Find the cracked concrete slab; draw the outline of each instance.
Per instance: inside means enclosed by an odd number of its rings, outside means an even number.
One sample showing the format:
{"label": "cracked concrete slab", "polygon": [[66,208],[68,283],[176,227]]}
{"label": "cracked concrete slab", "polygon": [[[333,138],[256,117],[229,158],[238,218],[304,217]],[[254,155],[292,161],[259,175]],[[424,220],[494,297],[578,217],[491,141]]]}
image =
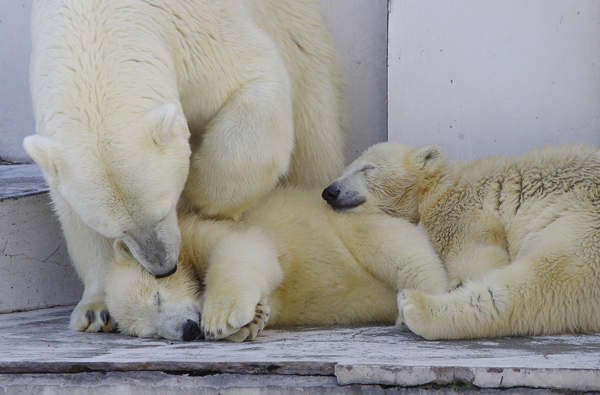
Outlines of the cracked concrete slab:
{"label": "cracked concrete slab", "polygon": [[447,389],[461,383],[470,388],[496,390],[517,388],[582,391],[600,391],[600,334],[508,338],[470,341],[427,341],[413,334],[388,326],[285,327],[268,329],[256,340],[244,343],[210,342],[200,341],[184,343],[157,339],[132,338],[118,333],[76,333],[66,330],[71,308],[55,308],[35,311],[0,315],[0,375],[8,378],[12,375],[55,374],[106,372],[161,372],[173,375],[207,376],[222,375],[335,377],[336,385],[375,386],[379,388],[425,388],[424,385],[437,385]]}
{"label": "cracked concrete slab", "polygon": [[58,219],[52,213],[51,203],[47,192],[13,199],[0,200],[0,272],[0,313],[21,310],[28,310],[54,306],[70,305],[78,302],[83,291],[82,285],[70,263],[65,243]]}

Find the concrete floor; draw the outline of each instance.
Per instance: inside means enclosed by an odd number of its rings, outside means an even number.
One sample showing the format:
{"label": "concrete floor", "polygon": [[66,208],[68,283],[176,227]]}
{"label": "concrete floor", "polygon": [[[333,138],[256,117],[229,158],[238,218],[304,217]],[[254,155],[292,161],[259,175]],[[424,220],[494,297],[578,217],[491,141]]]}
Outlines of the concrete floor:
{"label": "concrete floor", "polygon": [[20,313],[0,314],[0,393],[166,393],[204,393],[208,394],[249,393],[263,394],[278,393],[340,394],[357,393],[379,394],[406,393],[448,393],[458,390],[481,393],[553,393],[557,391],[600,391],[600,334],[539,337],[509,338],[476,341],[426,341],[415,335],[388,326],[275,328],[266,330],[254,341],[239,344],[223,342],[175,342],[159,339],[144,339],[128,337],[117,333],[103,334],[74,333],[66,329],[71,308],[54,308]]}

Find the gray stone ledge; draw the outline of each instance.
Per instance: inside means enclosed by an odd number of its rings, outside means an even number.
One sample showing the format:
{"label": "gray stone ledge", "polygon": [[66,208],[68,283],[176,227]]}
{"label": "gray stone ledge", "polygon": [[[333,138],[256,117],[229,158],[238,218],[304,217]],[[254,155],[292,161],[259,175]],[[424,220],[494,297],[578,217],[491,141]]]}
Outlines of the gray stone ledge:
{"label": "gray stone ledge", "polygon": [[[440,388],[444,391],[463,385],[468,389],[485,389],[485,393],[498,390],[510,390],[519,393],[536,389],[582,391],[600,391],[600,334],[509,338],[469,341],[426,341],[416,335],[385,326],[287,327],[268,329],[254,341],[239,344],[223,342],[174,342],[161,339],[132,338],[116,333],[74,333],[67,330],[70,308],[54,308],[21,313],[0,314],[0,377],[22,377],[43,373],[48,377],[61,377],[64,373],[161,372],[180,377],[235,377],[242,375],[251,381],[273,377],[294,376],[306,376],[322,387],[334,377],[336,385],[352,388],[367,388],[374,393],[384,393],[391,388],[417,389]],[[308,393],[340,393],[340,392],[309,392]],[[256,391],[250,393],[269,393]]]}
{"label": "gray stone ledge", "polygon": [[553,390],[518,388],[502,390],[470,388],[442,387],[431,388],[417,387],[404,388],[373,385],[338,385],[335,377],[304,376],[229,374],[218,374],[202,376],[176,375],[153,371],[138,371],[136,372],[103,372],[68,374],[38,374],[0,375],[0,393],[9,394],[25,394],[104,395],[124,394],[137,395],[159,394],[164,395],[186,395],[190,394],[231,395],[247,394],[260,395],[288,394],[317,395],[357,394],[368,395],[392,395],[397,394],[414,395],[441,395],[459,392],[463,395],[478,394],[492,394],[513,395],[526,393],[536,395],[557,394]]}
{"label": "gray stone ledge", "polygon": [[0,201],[7,199],[24,197],[48,192],[48,187],[43,177],[41,170],[37,164],[22,164],[20,165],[0,165]]}

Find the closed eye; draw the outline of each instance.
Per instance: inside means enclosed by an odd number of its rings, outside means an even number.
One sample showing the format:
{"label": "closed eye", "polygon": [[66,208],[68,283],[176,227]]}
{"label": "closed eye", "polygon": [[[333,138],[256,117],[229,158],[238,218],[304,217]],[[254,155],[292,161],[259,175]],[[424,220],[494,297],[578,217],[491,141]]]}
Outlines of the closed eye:
{"label": "closed eye", "polygon": [[367,164],[363,166],[360,170],[360,172],[366,172],[366,171],[375,169],[375,166],[371,164]]}

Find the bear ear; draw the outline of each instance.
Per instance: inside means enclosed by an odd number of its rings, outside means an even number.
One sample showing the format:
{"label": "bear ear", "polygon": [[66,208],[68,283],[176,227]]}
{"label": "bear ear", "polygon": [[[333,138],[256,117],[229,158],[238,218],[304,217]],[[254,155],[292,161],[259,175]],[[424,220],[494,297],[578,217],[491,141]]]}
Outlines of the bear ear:
{"label": "bear ear", "polygon": [[50,176],[54,178],[58,177],[61,160],[60,151],[55,142],[48,137],[39,135],[33,135],[31,136],[27,136],[24,140],[23,145],[28,155]]}
{"label": "bear ear", "polygon": [[166,145],[174,135],[174,127],[177,116],[177,106],[174,104],[167,104],[151,110],[144,119],[149,126],[150,132],[150,136],[156,145],[161,146]]}
{"label": "bear ear", "polygon": [[434,168],[440,162],[443,157],[443,152],[442,148],[436,145],[429,145],[418,150],[412,157],[412,161],[416,168],[422,170],[429,171]]}
{"label": "bear ear", "polygon": [[117,261],[122,264],[124,263],[128,263],[133,260],[135,259],[131,253],[128,247],[124,241],[120,239],[115,239],[114,244],[113,242],[113,247],[117,257],[122,258]]}

